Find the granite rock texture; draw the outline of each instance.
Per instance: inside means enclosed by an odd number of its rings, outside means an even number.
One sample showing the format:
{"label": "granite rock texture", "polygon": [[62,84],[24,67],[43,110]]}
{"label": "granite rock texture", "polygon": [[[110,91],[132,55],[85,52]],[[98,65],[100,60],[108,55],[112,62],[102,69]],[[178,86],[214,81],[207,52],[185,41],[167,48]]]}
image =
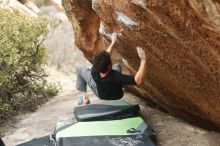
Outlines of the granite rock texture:
{"label": "granite rock texture", "polygon": [[112,32],[118,32],[118,39],[115,46],[115,50],[113,58],[117,60],[122,58],[126,59],[133,70],[137,70],[140,62],[135,47],[138,46],[143,47],[147,55],[147,76],[144,84],[132,88],[132,91],[142,95],[146,100],[154,103],[176,116],[200,126],[213,130],[220,131],[220,1],[216,0],[144,0],[63,0],[63,5],[75,32],[75,42],[78,47],[84,54],[89,61],[97,51],[105,49],[109,44]]}

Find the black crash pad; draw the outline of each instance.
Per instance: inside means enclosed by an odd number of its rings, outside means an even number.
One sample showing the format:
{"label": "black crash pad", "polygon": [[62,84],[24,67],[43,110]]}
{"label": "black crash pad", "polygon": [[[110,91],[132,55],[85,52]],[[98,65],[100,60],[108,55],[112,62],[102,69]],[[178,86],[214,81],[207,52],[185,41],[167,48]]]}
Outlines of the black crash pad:
{"label": "black crash pad", "polygon": [[91,121],[108,120],[113,120],[127,118],[137,115],[140,110],[140,108],[138,104],[130,104],[123,100],[115,100],[113,101],[106,101],[102,103],[98,104],[93,104],[75,107],[74,109],[74,113],[78,121]]}
{"label": "black crash pad", "polygon": [[96,136],[90,137],[69,137],[63,138],[59,140],[59,145],[57,146],[155,146],[155,145],[152,141],[147,135],[141,134],[139,135],[119,136]]}
{"label": "black crash pad", "polygon": [[30,141],[26,142],[22,144],[16,145],[19,146],[54,146],[50,141],[50,136],[46,136],[39,138],[35,138]]}

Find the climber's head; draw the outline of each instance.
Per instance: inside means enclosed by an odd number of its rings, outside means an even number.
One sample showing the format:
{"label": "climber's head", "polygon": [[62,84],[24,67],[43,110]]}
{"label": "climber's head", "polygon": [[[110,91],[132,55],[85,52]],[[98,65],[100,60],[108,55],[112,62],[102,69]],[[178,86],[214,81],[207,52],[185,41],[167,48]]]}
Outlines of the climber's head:
{"label": "climber's head", "polygon": [[102,52],[98,52],[93,58],[93,66],[96,71],[100,73],[101,71],[101,73],[105,73],[110,70],[112,69],[112,65],[111,58],[108,52],[104,51],[100,51]]}

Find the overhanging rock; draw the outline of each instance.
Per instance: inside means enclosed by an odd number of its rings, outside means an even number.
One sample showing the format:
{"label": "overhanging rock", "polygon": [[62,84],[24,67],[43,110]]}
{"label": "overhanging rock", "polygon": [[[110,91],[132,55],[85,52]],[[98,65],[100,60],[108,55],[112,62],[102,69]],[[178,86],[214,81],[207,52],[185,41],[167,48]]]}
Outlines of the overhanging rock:
{"label": "overhanging rock", "polygon": [[135,71],[139,68],[139,59],[135,47],[139,46],[145,49],[148,58],[147,67],[147,77],[143,85],[133,88],[133,91],[137,92],[146,98],[146,100],[150,100],[175,115],[193,123],[210,129],[220,131],[220,2],[216,0],[205,0],[201,1],[187,0],[183,0],[177,1],[169,0],[64,0],[63,3],[67,14],[73,26],[75,33],[75,42],[79,49],[83,51],[86,57],[90,60],[95,53],[105,48],[109,42],[109,36],[113,32],[118,32],[119,36],[115,48],[116,52],[114,58],[124,57]]}

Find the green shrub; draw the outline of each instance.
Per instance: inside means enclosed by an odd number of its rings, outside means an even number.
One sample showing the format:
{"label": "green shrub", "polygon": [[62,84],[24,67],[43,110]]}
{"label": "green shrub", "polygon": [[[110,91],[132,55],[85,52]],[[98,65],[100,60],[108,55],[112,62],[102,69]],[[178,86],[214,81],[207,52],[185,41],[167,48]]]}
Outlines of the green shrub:
{"label": "green shrub", "polygon": [[49,27],[54,26],[52,21],[46,17],[31,17],[17,10],[0,9],[0,125],[9,120],[12,120],[15,116],[21,112],[32,111],[36,110],[37,106],[48,100],[49,97],[54,96],[58,93],[57,87],[53,85],[48,85],[45,79],[46,75],[44,71],[44,67],[46,63],[47,58],[45,52],[45,48],[42,43],[43,43],[49,30]]}

